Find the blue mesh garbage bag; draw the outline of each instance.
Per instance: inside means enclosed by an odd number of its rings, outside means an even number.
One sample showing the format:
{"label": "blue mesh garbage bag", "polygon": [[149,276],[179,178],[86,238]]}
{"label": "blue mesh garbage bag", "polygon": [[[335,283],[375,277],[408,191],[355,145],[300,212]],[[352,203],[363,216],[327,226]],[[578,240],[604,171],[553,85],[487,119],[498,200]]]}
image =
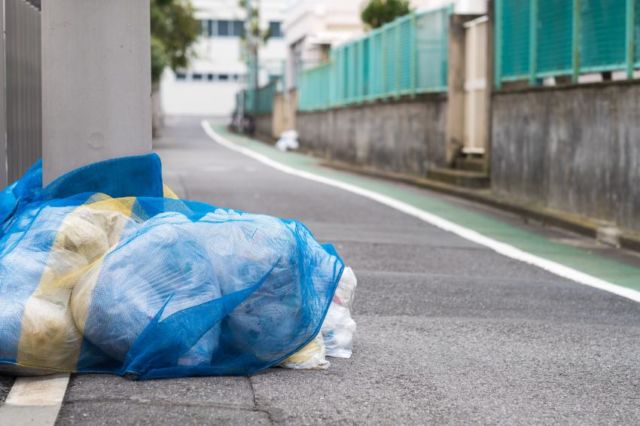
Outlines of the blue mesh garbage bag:
{"label": "blue mesh garbage bag", "polygon": [[333,246],[319,244],[304,225],[296,221],[222,208],[198,202],[165,198],[159,158],[153,154],[98,163],[75,170],[43,188],[39,162],[16,183],[0,194],[0,371],[16,374],[44,374],[54,372],[93,372],[118,374],[142,379],[205,375],[249,375],[278,364],[314,340],[320,330],[345,266]]}

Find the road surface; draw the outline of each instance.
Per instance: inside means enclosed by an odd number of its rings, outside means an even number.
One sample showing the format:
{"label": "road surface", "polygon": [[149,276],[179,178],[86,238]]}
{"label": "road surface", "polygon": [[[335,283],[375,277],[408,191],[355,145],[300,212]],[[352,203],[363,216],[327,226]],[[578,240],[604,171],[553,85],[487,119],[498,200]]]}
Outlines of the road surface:
{"label": "road surface", "polygon": [[[304,220],[320,240],[333,242],[359,279],[354,313],[358,326],[354,356],[348,360],[333,360],[326,371],[298,371],[273,369],[253,377],[205,378],[134,382],[111,376],[73,376],[58,418],[58,424],[429,424],[490,423],[553,424],[640,423],[640,303],[567,280],[535,267],[509,258],[384,205],[340,189],[288,175],[212,142],[195,119],[171,119],[162,139],[155,145],[164,162],[165,179],[181,196],[222,206]],[[530,234],[562,241],[628,266],[632,272],[640,263],[633,255],[620,254],[573,235],[521,223],[517,218],[422,190],[410,189],[419,195],[517,227]],[[0,400],[10,385],[10,379],[0,377]]]}

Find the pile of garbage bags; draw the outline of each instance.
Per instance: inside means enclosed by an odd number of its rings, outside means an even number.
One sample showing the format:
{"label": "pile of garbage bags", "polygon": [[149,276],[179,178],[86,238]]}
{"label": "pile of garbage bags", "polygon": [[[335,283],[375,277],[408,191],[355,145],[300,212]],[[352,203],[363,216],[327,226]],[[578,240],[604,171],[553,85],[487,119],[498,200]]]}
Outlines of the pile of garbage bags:
{"label": "pile of garbage bags", "polygon": [[179,200],[162,184],[160,159],[154,154],[103,161],[71,172],[43,188],[41,163],[35,164],[20,180],[0,193],[0,372],[15,374],[46,374],[54,372],[93,372],[117,374],[142,379],[202,375],[248,375],[276,365],[292,368],[327,368],[326,356],[350,357],[355,324],[350,313],[357,279],[330,244],[320,244],[301,222],[216,207],[199,202]]}

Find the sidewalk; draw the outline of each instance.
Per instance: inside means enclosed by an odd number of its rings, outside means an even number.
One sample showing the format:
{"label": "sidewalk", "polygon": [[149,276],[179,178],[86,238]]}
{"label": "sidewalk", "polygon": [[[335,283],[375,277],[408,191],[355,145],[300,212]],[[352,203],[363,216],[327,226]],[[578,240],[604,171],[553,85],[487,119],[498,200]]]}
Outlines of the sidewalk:
{"label": "sidewalk", "polygon": [[[297,371],[277,369],[249,378],[205,378],[133,383],[116,377],[74,376],[58,421],[62,424],[152,423],[157,424],[233,423],[238,424],[379,424],[480,423],[582,423],[611,422],[632,423],[640,421],[637,382],[640,372],[637,360],[637,343],[640,338],[640,305],[612,294],[569,281],[541,269],[507,257],[369,199],[336,188],[289,175],[219,145],[207,137],[197,120],[170,120],[165,136],[155,147],[164,160],[166,181],[181,196],[227,207],[302,219],[321,240],[333,242],[360,279],[354,308],[358,328],[354,358],[334,361],[327,371]],[[640,282],[637,258],[616,255],[579,237],[517,223],[513,218],[427,191],[378,180],[341,173],[350,183],[381,191],[470,226],[550,256],[629,285]],[[316,170],[315,160],[303,156],[278,153],[261,144],[226,135],[231,140],[310,172]],[[568,246],[558,240],[585,246],[587,250]]]}

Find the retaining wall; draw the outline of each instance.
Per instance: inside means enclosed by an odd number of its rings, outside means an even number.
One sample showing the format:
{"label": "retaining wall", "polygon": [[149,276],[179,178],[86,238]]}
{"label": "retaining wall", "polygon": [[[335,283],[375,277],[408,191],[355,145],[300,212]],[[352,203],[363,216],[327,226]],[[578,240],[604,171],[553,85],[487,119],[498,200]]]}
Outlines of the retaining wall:
{"label": "retaining wall", "polygon": [[430,167],[443,165],[445,160],[446,139],[446,120],[447,106],[446,95],[420,95],[412,99],[388,101],[312,112],[298,112],[296,118],[296,128],[299,134],[301,147],[327,158],[375,168],[384,171],[424,176]]}
{"label": "retaining wall", "polygon": [[614,223],[640,232],[640,84],[619,82],[554,88],[532,89],[495,93],[493,97],[491,178],[494,191],[521,201]]}

